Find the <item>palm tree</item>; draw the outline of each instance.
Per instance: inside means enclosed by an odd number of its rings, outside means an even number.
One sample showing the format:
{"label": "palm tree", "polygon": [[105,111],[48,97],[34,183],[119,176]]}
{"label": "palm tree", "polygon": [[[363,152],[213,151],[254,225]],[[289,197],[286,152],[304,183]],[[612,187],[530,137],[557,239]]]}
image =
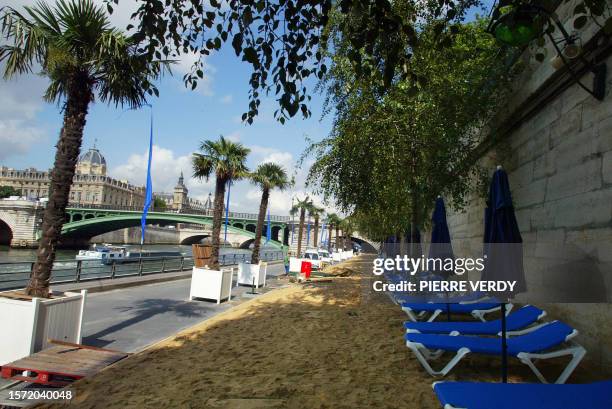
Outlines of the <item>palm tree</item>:
{"label": "palm tree", "polygon": [[307,211],[311,203],[310,199],[307,195],[306,198],[302,201],[297,197],[297,203],[293,205],[290,211],[290,214],[293,215],[297,214],[299,211],[299,222],[298,239],[297,256],[300,257],[301,253],[302,242],[306,211]]}
{"label": "palm tree", "polygon": [[338,247],[337,244],[339,229],[340,222],[341,220],[339,216],[335,213],[332,213],[327,215],[327,221],[329,230],[328,249],[330,252],[331,250],[331,246],[332,230],[335,226],[335,232],[336,248]]}
{"label": "palm tree", "polygon": [[270,190],[275,189],[284,190],[291,186],[292,182],[288,178],[287,174],[282,166],[272,163],[263,163],[258,166],[255,172],[250,175],[250,180],[261,188],[262,193],[255,236],[251,261],[252,264],[257,264],[259,261],[260,245],[265,217],[266,210],[268,205]]}
{"label": "palm tree", "polygon": [[313,204],[311,204],[308,210],[310,217],[311,215],[314,219],[314,247],[317,248],[318,242],[319,220],[321,215],[324,211],[324,209]]}
{"label": "palm tree", "polygon": [[1,31],[5,41],[0,47],[0,62],[5,62],[3,77],[8,79],[20,74],[29,73],[40,65],[41,73],[51,81],[44,95],[44,100],[62,104],[63,120],[51,175],[49,200],[44,211],[41,237],[37,253],[37,258],[26,291],[29,296],[48,297],[52,266],[55,258],[55,249],[60,237],[70,190],[80,149],[89,106],[96,97],[103,102],[137,109],[146,103],[146,95],[158,95],[158,89],[151,83],[165,72],[169,63],[165,61],[150,61],[147,56],[139,52],[135,39],[112,27],[104,10],[94,4],[92,0],[58,0],[54,8],[41,1],[19,12],[10,6],[1,9]]}
{"label": "palm tree", "polygon": [[238,180],[247,176],[248,172],[246,165],[246,159],[250,150],[241,144],[229,141],[221,135],[218,141],[207,140],[202,142],[199,149],[201,153],[194,153],[192,160],[193,174],[196,178],[208,180],[211,175],[215,174],[216,178],[215,193],[213,211],[212,244],[212,251],[210,268],[214,270],[219,270],[220,233],[223,215],[225,190],[228,182]]}

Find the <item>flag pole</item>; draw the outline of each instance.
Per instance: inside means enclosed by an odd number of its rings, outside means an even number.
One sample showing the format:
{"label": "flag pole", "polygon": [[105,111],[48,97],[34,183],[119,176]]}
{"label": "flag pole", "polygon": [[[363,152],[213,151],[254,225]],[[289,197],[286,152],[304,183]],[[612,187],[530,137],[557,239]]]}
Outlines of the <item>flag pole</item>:
{"label": "flag pole", "polygon": [[152,202],[152,189],[151,166],[152,160],[153,138],[153,116],[152,105],[147,105],[151,108],[150,117],[150,128],[149,149],[148,153],[147,176],[146,188],[144,201],[143,206],[143,210],[141,220],[141,230],[140,251],[139,258],[142,263],[143,247],[145,237],[146,227],[146,222],[147,214]]}
{"label": "flag pole", "polygon": [[226,244],[227,240],[228,222],[229,213],[230,197],[231,186],[232,184],[231,178],[228,182],[227,202],[226,209],[225,220],[224,237],[224,241]]}

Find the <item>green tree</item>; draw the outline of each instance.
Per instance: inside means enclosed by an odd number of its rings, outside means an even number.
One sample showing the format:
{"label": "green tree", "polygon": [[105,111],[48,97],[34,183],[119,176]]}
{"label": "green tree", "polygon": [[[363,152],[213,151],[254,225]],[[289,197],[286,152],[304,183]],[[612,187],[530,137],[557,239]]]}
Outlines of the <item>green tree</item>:
{"label": "green tree", "polygon": [[32,7],[25,7],[22,13],[11,7],[2,8],[1,29],[6,41],[0,47],[0,61],[4,63],[4,76],[6,80],[18,74],[28,73],[40,66],[42,75],[48,78],[49,84],[43,99],[62,104],[63,124],[58,141],[53,169],[51,173],[50,196],[44,212],[41,237],[37,254],[37,258],[26,293],[38,297],[49,297],[49,282],[57,244],[64,221],[65,211],[80,149],[89,106],[94,100],[137,108],[145,104],[147,94],[159,94],[152,82],[166,70],[167,63],[158,61],[139,51],[134,38],[126,35],[111,26],[105,12],[90,0],[58,0],[54,8],[41,1]]}
{"label": "green tree", "polygon": [[153,209],[156,210],[164,210],[167,208],[167,204],[166,203],[163,199],[159,197],[155,197],[153,203]]}
{"label": "green tree", "polygon": [[259,165],[255,171],[249,176],[252,182],[261,188],[262,193],[259,210],[251,261],[252,264],[257,264],[259,261],[259,257],[262,234],[265,221],[266,211],[268,205],[270,190],[275,189],[284,190],[290,187],[292,183],[283,167],[273,163],[264,163]]}
{"label": "green tree", "polygon": [[[443,46],[452,42],[454,27],[463,20],[467,11],[480,4],[480,0],[445,0],[418,2],[382,0],[350,1],[317,0],[306,2],[259,0],[247,1],[230,1],[210,0],[206,2],[187,0],[141,0],[135,15],[133,31],[142,41],[142,46],[150,56],[160,55],[176,59],[178,54],[189,53],[202,57],[193,64],[191,72],[184,77],[185,85],[194,89],[205,75],[204,58],[222,47],[226,43],[230,43],[237,57],[250,66],[248,111],[242,117],[250,124],[259,111],[261,95],[275,94],[280,109],[274,115],[282,122],[298,113],[308,117],[310,95],[307,84],[312,84],[311,78],[320,79],[327,73],[326,53],[329,35],[328,24],[333,11],[348,17],[340,22],[339,28],[358,51],[347,56],[357,76],[372,79],[383,86],[391,84],[395,72],[400,71],[404,79],[417,81],[426,80],[414,75],[408,70],[399,70],[410,60],[414,50],[419,47],[419,22],[437,18],[437,43]],[[104,0],[111,7],[120,0]]]}
{"label": "green tree", "polygon": [[212,242],[211,269],[219,270],[220,237],[224,206],[224,197],[227,184],[241,179],[248,176],[248,169],[246,166],[246,160],[250,150],[241,144],[230,141],[221,136],[218,141],[207,140],[202,142],[199,149],[201,153],[194,153],[192,160],[193,174],[196,178],[208,180],[210,176],[214,174],[216,178],[213,213]]}
{"label": "green tree", "polygon": [[12,196],[19,196],[22,194],[18,190],[11,186],[0,186],[0,199],[5,198]]}
{"label": "green tree", "polygon": [[424,216],[440,193],[452,198],[452,206],[460,207],[478,170],[474,159],[483,126],[492,118],[504,97],[512,73],[506,63],[508,57],[484,31],[484,24],[479,22],[459,26],[452,46],[440,49],[435,47],[436,26],[431,24],[423,27],[420,37],[421,44],[410,61],[411,71],[429,80],[415,88],[411,82],[399,80],[391,87],[383,91],[368,82],[357,81],[343,54],[351,52],[353,46],[339,35],[333,64],[326,82],[329,101],[338,108],[330,136],[320,143],[313,144],[307,153],[314,153],[317,160],[310,170],[308,182],[327,198],[332,198],[340,209],[347,213],[361,215],[355,220],[368,225],[358,225],[359,232],[376,231],[377,236],[395,234],[403,236],[410,225],[411,242],[415,242],[417,229],[423,227]]}
{"label": "green tree", "polygon": [[300,257],[301,255],[302,245],[303,233],[305,222],[306,213],[311,205],[311,201],[308,195],[304,200],[297,199],[297,201],[290,210],[290,214],[293,215],[299,213],[299,224],[298,235],[297,256]]}

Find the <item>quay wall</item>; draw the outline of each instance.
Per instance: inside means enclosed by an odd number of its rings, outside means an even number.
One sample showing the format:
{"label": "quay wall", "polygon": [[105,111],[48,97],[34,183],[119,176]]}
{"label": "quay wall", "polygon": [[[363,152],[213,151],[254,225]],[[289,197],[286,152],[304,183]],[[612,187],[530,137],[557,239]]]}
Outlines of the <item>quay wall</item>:
{"label": "quay wall", "polygon": [[[565,74],[554,71],[547,59],[544,63],[531,62],[523,55],[526,67],[507,106],[505,117],[498,118],[486,140],[480,162],[492,175],[497,165],[501,165],[508,173],[517,219],[524,243],[524,263],[528,289],[547,288],[563,281],[597,296],[597,303],[572,302],[538,303],[552,318],[561,319],[579,330],[578,342],[588,350],[585,360],[608,373],[612,373],[612,294],[612,273],[612,157],[612,63],[609,40],[596,38],[597,28],[590,25],[582,33],[585,50],[593,49],[587,58],[606,62],[608,69],[605,98],[599,101],[582,89]],[[474,256],[482,253],[483,227],[485,199],[475,192],[462,212],[447,209],[449,226],[456,256]],[[587,72],[580,78],[587,87],[592,86],[592,74]],[[566,9],[558,11],[563,21],[572,24]],[[548,44],[548,57],[555,55]]]}

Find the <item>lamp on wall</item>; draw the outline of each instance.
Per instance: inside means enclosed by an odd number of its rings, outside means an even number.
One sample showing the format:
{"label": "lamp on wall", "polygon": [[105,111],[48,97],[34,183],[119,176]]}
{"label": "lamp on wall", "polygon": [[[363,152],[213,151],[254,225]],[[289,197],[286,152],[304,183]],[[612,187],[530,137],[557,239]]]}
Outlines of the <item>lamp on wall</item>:
{"label": "lamp on wall", "polygon": [[[579,38],[575,35],[570,35],[556,15],[540,6],[526,3],[511,4],[506,1],[497,4],[487,30],[500,42],[512,47],[524,47],[532,41],[542,35],[546,24],[554,24],[559,30],[562,36],[560,39],[554,39],[549,29],[544,33],[549,37],[557,54],[551,61],[551,65],[556,69],[566,66],[569,73],[578,85],[598,100],[603,100],[605,95],[606,77],[606,63],[597,64],[584,58],[579,42]],[[585,66],[594,74],[592,89],[588,88],[582,83],[573,69],[570,62],[575,59],[580,59]]]}

